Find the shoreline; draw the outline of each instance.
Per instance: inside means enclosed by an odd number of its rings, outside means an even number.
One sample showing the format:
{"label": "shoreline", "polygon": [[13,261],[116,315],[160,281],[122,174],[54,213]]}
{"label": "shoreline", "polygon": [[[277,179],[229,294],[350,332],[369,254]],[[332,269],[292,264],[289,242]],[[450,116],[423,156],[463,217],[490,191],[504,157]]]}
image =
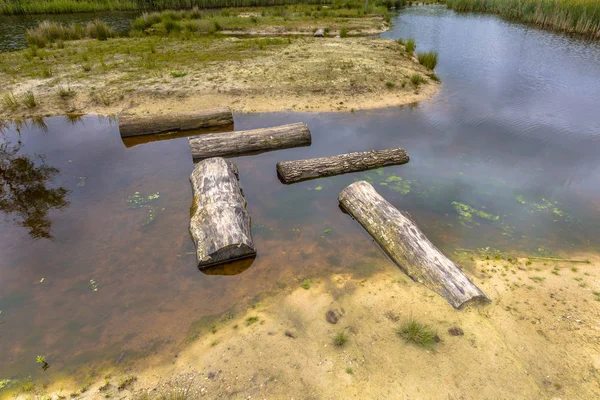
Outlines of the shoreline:
{"label": "shoreline", "polygon": [[[187,390],[191,397],[244,399],[249,397],[272,398],[308,397],[343,398],[356,394],[372,398],[404,395],[419,398],[441,398],[447,396],[469,399],[494,396],[500,391],[509,397],[546,398],[592,398],[599,394],[600,360],[594,355],[600,285],[597,276],[600,254],[573,254],[565,258],[585,261],[571,264],[570,260],[550,261],[479,253],[470,262],[471,254],[461,253],[452,258],[459,258],[465,271],[494,300],[490,305],[457,311],[439,296],[411,280],[389,261],[381,261],[372,275],[355,276],[351,273],[317,277],[308,285],[286,288],[248,304],[235,317],[222,319],[210,328],[211,320],[198,327],[200,334],[179,352],[140,360],[125,370],[113,367],[80,390],[70,381],[52,382],[43,393],[57,399],[61,395],[81,399],[90,399],[105,396],[133,399],[151,399],[160,393]],[[440,341],[424,348],[404,341],[395,331],[410,318],[427,325],[436,332]],[[344,343],[336,345],[333,338],[343,331],[347,337]],[[337,318],[326,317],[332,311]],[[30,394],[17,395],[18,400]]]}
{"label": "shoreline", "polygon": [[[64,43],[64,48],[38,49],[34,57],[29,49],[0,55],[0,77],[5,83],[5,100],[0,115],[4,119],[62,115],[71,113],[112,115],[124,112],[134,114],[178,111],[227,106],[238,112],[295,111],[348,111],[405,105],[431,98],[440,88],[433,71],[422,66],[394,40],[358,37],[338,38],[235,38],[227,37],[183,40],[167,38],[144,38],[112,39],[107,41],[83,40]],[[30,92],[34,98],[35,106],[26,106],[25,98]],[[14,108],[8,107],[6,96],[11,96],[15,102]],[[421,77],[417,84],[410,83],[414,74]]]}

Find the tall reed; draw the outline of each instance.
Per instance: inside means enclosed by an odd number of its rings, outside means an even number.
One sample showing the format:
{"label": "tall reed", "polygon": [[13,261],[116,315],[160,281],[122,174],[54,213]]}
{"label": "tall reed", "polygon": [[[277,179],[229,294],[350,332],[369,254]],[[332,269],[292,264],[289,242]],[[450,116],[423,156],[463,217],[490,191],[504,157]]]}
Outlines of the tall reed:
{"label": "tall reed", "polygon": [[457,11],[476,12],[485,12],[498,14],[503,17],[536,24],[545,28],[570,33],[574,33],[593,38],[600,38],[600,0],[446,0],[447,7]]}

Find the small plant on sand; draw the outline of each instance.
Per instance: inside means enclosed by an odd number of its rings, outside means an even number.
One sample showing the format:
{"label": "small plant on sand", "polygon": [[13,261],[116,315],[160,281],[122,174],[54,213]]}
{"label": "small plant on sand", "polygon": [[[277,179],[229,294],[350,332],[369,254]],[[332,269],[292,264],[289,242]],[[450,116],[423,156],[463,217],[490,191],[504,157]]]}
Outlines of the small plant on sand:
{"label": "small plant on sand", "polygon": [[431,51],[427,52],[420,52],[417,54],[417,58],[419,62],[419,63],[431,70],[435,69],[435,68],[437,64],[438,53],[435,51]]}
{"label": "small plant on sand", "polygon": [[45,357],[43,356],[38,355],[36,361],[39,364],[41,364],[41,369],[42,367],[43,371],[46,371],[50,366],[46,361]]}
{"label": "small plant on sand", "polygon": [[353,369],[349,367],[347,367],[345,371],[348,374],[352,375],[353,373]]}
{"label": "small plant on sand", "polygon": [[75,93],[70,89],[72,88],[67,88],[60,86],[62,87],[59,87],[57,92],[60,98],[65,99],[72,97]]}
{"label": "small plant on sand", "polygon": [[174,78],[179,78],[184,77],[188,74],[184,72],[171,72],[171,76]]}
{"label": "small plant on sand", "polygon": [[119,382],[119,383],[117,387],[118,390],[121,391],[126,389],[134,383],[137,379],[137,377],[133,376],[129,376],[124,378]]}
{"label": "small plant on sand", "polygon": [[254,316],[246,319],[246,325],[249,326],[255,323],[260,321],[260,318],[258,316]]}
{"label": "small plant on sand", "polygon": [[19,104],[17,100],[12,92],[9,92],[5,93],[2,99],[2,103],[4,107],[9,109],[11,110],[15,110],[18,108]]}
{"label": "small plant on sand", "polygon": [[389,89],[391,89],[395,87],[395,84],[393,82],[389,81],[386,82],[386,87]]}
{"label": "small plant on sand", "polygon": [[429,73],[431,74],[427,74],[427,78],[428,77],[432,80],[436,82],[440,82],[442,80],[434,73]]}
{"label": "small plant on sand", "polygon": [[346,26],[342,26],[340,29],[340,37],[342,38],[346,38],[348,35],[348,28]]}
{"label": "small plant on sand", "polygon": [[425,79],[420,74],[416,73],[415,73],[410,76],[410,80],[414,87],[417,88],[423,83],[425,83]]}
{"label": "small plant on sand", "polygon": [[218,343],[219,342],[215,339],[213,339],[210,344],[211,347],[213,347],[217,345]]}
{"label": "small plant on sand", "polygon": [[576,267],[572,267],[571,270],[573,272],[578,272],[578,268]]}
{"label": "small plant on sand", "polygon": [[594,296],[595,294],[595,299],[596,301],[600,301],[600,291],[593,291]]}
{"label": "small plant on sand", "polygon": [[412,55],[416,49],[416,43],[414,38],[408,38],[405,43],[405,48],[408,54]]}
{"label": "small plant on sand", "polygon": [[333,344],[338,347],[340,347],[344,345],[348,340],[348,336],[345,331],[346,330],[340,330],[333,338]]}
{"label": "small plant on sand", "polygon": [[397,331],[398,335],[404,339],[408,342],[416,344],[420,346],[427,347],[432,345],[439,340],[436,333],[432,329],[426,325],[422,324],[415,320],[416,319],[411,318],[400,327]]}
{"label": "small plant on sand", "polygon": [[89,22],[86,28],[87,34],[90,38],[95,38],[101,41],[107,40],[109,38],[116,36],[115,31],[111,28],[104,22],[99,20],[95,20],[94,22]]}
{"label": "small plant on sand", "polygon": [[312,284],[312,280],[308,278],[302,281],[300,285],[303,289],[307,290],[310,289],[310,288]]}
{"label": "small plant on sand", "polygon": [[38,105],[37,104],[34,94],[30,91],[28,91],[23,95],[22,99],[22,103],[28,108],[34,108]]}

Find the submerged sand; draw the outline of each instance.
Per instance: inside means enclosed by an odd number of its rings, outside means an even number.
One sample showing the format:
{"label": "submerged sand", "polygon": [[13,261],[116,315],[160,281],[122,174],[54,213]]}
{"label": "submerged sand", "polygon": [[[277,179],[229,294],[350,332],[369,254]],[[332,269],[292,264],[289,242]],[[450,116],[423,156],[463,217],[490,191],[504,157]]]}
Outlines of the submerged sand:
{"label": "submerged sand", "polygon": [[[404,47],[392,40],[354,37],[350,38],[274,38],[247,39],[231,38],[182,40],[169,38],[115,39],[104,42],[90,41],[65,42],[65,48],[40,49],[34,58],[29,50],[0,55],[0,75],[5,93],[13,93],[17,102],[29,91],[36,97],[36,106],[28,109],[23,103],[13,108],[0,105],[0,118],[11,118],[32,115],[57,115],[72,113],[118,114],[124,112],[135,114],[176,112],[227,105],[239,112],[284,111],[346,111],[404,105],[429,98],[437,92],[440,84],[429,76],[434,72],[419,64],[414,57],[404,51]],[[423,83],[413,84],[410,78],[415,74],[424,78]],[[40,77],[44,72],[51,76]]]}
{"label": "submerged sand", "polygon": [[[384,261],[383,272],[361,279],[345,274],[322,277],[313,281],[309,288],[291,288],[253,304],[245,314],[221,321],[212,330],[207,326],[194,342],[178,354],[157,356],[125,371],[116,369],[105,379],[98,380],[81,393],[67,382],[54,383],[47,390],[56,398],[75,390],[73,397],[88,399],[110,397],[122,399],[151,397],[173,389],[190,388],[191,398],[230,399],[390,399],[588,399],[600,397],[600,301],[599,256],[571,255],[571,259],[590,260],[578,263],[537,259],[502,259],[479,257],[468,264],[467,273],[494,300],[490,305],[455,311],[444,299],[409,279],[391,262]],[[441,341],[427,348],[405,342],[395,330],[410,317],[435,329]],[[342,346],[335,346],[332,339],[341,330],[347,334],[349,341]],[[340,317],[335,325],[326,320],[328,310]],[[456,336],[449,333],[449,328],[460,328],[464,334]],[[121,390],[117,388],[128,378],[135,378]]]}

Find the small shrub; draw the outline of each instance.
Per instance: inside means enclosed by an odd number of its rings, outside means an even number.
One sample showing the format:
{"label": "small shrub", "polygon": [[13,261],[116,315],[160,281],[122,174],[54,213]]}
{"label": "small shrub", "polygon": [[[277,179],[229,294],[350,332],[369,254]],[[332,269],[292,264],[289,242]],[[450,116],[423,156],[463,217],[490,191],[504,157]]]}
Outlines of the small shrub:
{"label": "small shrub", "polygon": [[254,316],[246,319],[246,325],[249,326],[255,323],[260,321],[260,318],[258,316]]}
{"label": "small shrub", "polygon": [[395,84],[393,82],[389,81],[387,81],[386,84],[385,84],[388,89],[391,89],[395,87]]}
{"label": "small shrub", "polygon": [[408,53],[412,55],[416,49],[417,45],[416,47],[415,39],[414,38],[410,38],[406,40],[405,44],[405,48]]}
{"label": "small shrub", "polygon": [[302,281],[300,285],[303,289],[307,290],[310,289],[310,288],[312,284],[312,280],[307,278]]}
{"label": "small shrub", "polygon": [[179,78],[184,77],[188,74],[184,72],[171,72],[171,76],[174,78]]}
{"label": "small shrub", "polygon": [[398,335],[404,339],[408,342],[416,344],[425,347],[430,346],[440,340],[432,329],[425,325],[420,323],[414,319],[411,318],[405,323],[397,330]]}
{"label": "small shrub", "polygon": [[35,108],[37,105],[37,101],[36,103],[35,97],[32,91],[28,91],[23,95],[22,102],[27,108]]}
{"label": "small shrub", "polygon": [[438,82],[442,81],[441,80],[435,73],[431,73],[426,75],[432,80]]}
{"label": "small shrub", "polygon": [[342,38],[346,38],[348,35],[348,28],[346,26],[342,26],[340,30],[340,37]]}
{"label": "small shrub", "polygon": [[347,367],[345,371],[348,374],[352,375],[353,373],[353,369],[349,367]]}
{"label": "small shrub", "polygon": [[434,51],[431,51],[427,52],[420,52],[417,54],[417,58],[420,64],[421,64],[429,69],[433,70],[436,66],[437,64],[438,53]]}
{"label": "small shrub", "polygon": [[410,76],[410,80],[413,85],[413,86],[417,87],[421,84],[425,82],[425,79],[420,74],[416,73]]}
{"label": "small shrub", "polygon": [[124,390],[133,384],[137,379],[137,377],[133,376],[128,376],[130,377],[123,378],[119,383],[117,387],[118,390],[120,391]]}
{"label": "small shrub", "polygon": [[88,62],[86,62],[82,64],[82,68],[84,72],[88,72],[91,71],[92,67],[92,65]]}
{"label": "small shrub", "polygon": [[348,340],[348,337],[344,329],[343,331],[339,331],[333,338],[333,344],[336,346],[340,347],[344,345]]}
{"label": "small shrub", "polygon": [[177,21],[173,20],[169,18],[169,19],[164,20],[163,24],[164,26],[165,31],[168,33],[176,32],[180,32],[182,28],[181,24]]}
{"label": "small shrub", "polygon": [[48,65],[44,65],[42,68],[41,73],[44,78],[48,78],[52,76],[52,70],[50,66]]}
{"label": "small shrub", "polygon": [[8,92],[4,94],[2,101],[4,107],[14,111],[18,108],[19,104],[17,100],[12,92]]}

